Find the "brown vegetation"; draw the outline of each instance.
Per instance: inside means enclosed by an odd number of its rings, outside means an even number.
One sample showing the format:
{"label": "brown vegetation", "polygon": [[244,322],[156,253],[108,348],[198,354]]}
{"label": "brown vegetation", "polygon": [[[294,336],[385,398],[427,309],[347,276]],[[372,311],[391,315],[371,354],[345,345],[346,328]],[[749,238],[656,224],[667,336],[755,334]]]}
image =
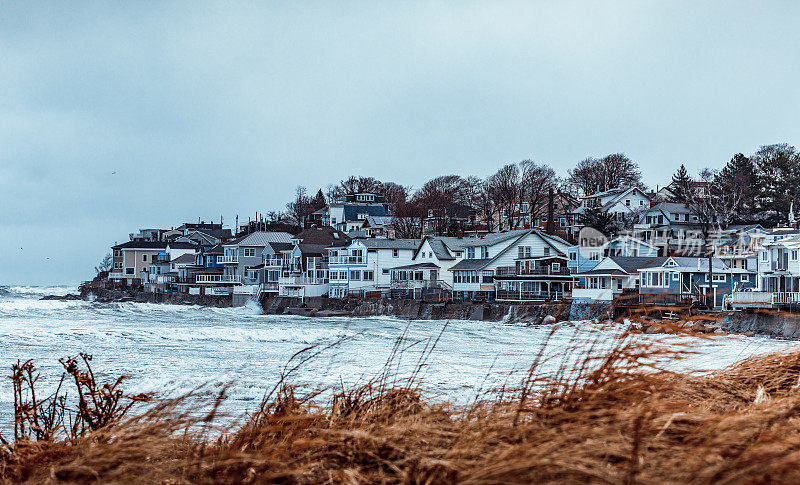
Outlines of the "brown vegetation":
{"label": "brown vegetation", "polygon": [[[529,370],[518,385],[478,392],[470,405],[452,405],[428,399],[420,380],[436,342],[428,342],[411,376],[399,377],[398,361],[411,344],[401,337],[380,376],[356,388],[312,392],[290,385],[291,373],[320,350],[304,349],[286,367],[284,376],[266,396],[260,409],[241,424],[223,429],[218,412],[226,391],[200,410],[189,397],[146,404],[140,413],[128,412],[129,405],[149,396],[127,396],[114,385],[97,385],[86,360],[84,372],[75,370],[79,360],[65,360],[66,369],[84,389],[84,404],[73,417],[84,425],[45,430],[59,419],[38,420],[39,434],[24,433],[3,447],[0,476],[4,482],[201,483],[588,483],[800,483],[800,352],[794,351],[752,358],[712,375],[683,375],[664,370],[664,365],[691,352],[688,347],[624,334],[612,342],[581,343],[576,339],[570,352],[560,354],[560,365],[546,367],[546,346],[533,357]],[[48,404],[31,404],[33,392],[21,392],[17,417],[28,431],[34,415],[54,416]],[[33,369],[21,366],[14,382],[33,389]]]}

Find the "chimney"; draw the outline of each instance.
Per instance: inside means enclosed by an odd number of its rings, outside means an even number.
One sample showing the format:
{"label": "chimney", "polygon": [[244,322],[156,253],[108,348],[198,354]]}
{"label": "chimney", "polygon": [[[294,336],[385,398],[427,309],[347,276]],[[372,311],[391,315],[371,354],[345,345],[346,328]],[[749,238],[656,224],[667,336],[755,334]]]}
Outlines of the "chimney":
{"label": "chimney", "polygon": [[554,201],[554,192],[551,186],[548,195],[548,213],[546,226],[545,232],[548,234],[553,234]]}
{"label": "chimney", "polygon": [[458,239],[462,239],[464,235],[463,232],[463,230],[459,229],[456,234],[456,235]]}

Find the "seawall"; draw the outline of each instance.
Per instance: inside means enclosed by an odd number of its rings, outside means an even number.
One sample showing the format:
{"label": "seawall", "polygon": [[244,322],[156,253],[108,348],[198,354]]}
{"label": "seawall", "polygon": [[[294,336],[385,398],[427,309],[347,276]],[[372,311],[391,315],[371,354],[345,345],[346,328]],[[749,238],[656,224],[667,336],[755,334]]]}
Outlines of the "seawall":
{"label": "seawall", "polygon": [[770,310],[744,310],[726,314],[720,323],[721,330],[728,332],[763,335],[777,338],[794,339],[800,339],[800,314],[774,311]]}
{"label": "seawall", "polygon": [[102,302],[109,301],[129,301],[141,303],[153,303],[176,304],[198,305],[214,307],[232,307],[232,301],[230,296],[203,295],[194,295],[183,293],[159,293],[135,291],[114,290],[102,288],[94,288],[89,287],[81,289],[81,298],[85,299],[94,298],[98,301]]}
{"label": "seawall", "polygon": [[608,311],[608,305],[583,305],[566,302],[534,303],[511,303],[493,302],[489,303],[467,302],[427,302],[409,299],[386,299],[346,300],[322,298],[308,298],[304,302],[299,299],[272,296],[262,299],[261,304],[266,314],[293,314],[309,316],[390,316],[407,319],[432,320],[446,320],[451,319],[485,321],[505,321],[511,323],[541,324],[574,319],[574,313],[579,314],[581,319],[596,318]]}

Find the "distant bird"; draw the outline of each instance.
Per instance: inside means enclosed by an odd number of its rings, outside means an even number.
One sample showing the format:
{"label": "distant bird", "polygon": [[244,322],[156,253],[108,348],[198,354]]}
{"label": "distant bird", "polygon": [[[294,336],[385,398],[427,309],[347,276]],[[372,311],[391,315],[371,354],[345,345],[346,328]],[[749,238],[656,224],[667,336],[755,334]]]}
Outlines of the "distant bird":
{"label": "distant bird", "polygon": [[112,175],[118,173],[116,171],[112,171]]}
{"label": "distant bird", "polygon": [[52,259],[50,257],[46,257],[47,261],[48,260]]}

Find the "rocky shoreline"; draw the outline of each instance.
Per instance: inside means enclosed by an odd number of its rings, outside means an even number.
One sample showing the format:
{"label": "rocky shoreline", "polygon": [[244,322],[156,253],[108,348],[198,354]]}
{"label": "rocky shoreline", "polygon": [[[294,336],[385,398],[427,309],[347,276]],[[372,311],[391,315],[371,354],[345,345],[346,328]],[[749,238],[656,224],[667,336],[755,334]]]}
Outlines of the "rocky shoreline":
{"label": "rocky shoreline", "polygon": [[[292,298],[272,296],[264,298],[259,302],[264,314],[282,314],[312,317],[363,317],[386,316],[417,320],[445,320],[449,319],[498,322],[535,325],[569,321],[610,318],[612,313],[610,305],[604,302],[591,303],[563,302],[540,303],[468,302],[425,302],[417,300],[367,299]],[[669,320],[650,317],[630,318],[631,330],[643,333],[672,333],[684,330],[709,334],[730,334],[759,335],[783,339],[800,340],[800,314],[759,310],[748,310],[689,317],[679,316]],[[103,288],[85,287],[77,294],[43,296],[41,300],[59,300],[63,301],[86,300],[101,302],[128,302],[194,305],[224,308],[233,306],[231,296],[199,295],[112,290]]]}

